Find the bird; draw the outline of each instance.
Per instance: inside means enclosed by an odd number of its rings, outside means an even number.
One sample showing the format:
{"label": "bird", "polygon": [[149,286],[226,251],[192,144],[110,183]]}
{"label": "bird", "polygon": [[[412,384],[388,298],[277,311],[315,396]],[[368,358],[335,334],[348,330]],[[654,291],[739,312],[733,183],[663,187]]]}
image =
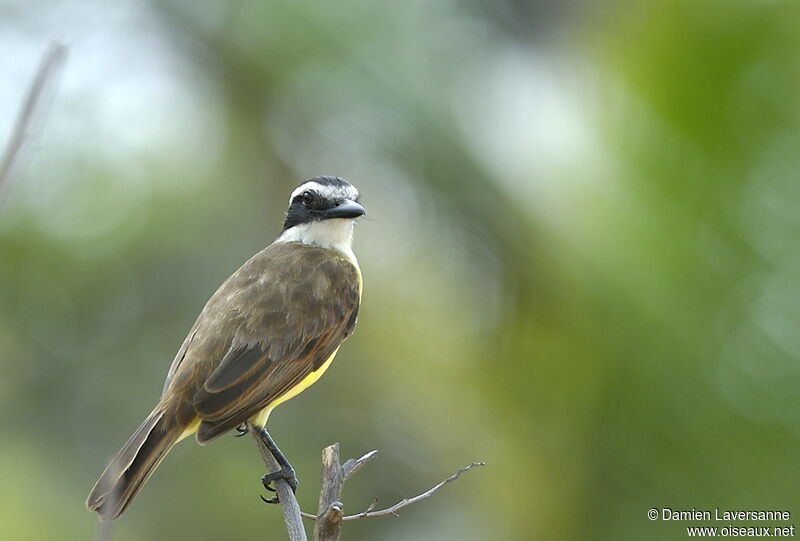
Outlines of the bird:
{"label": "bird", "polygon": [[252,426],[279,462],[281,470],[263,477],[265,485],[281,476],[287,479],[294,490],[297,486],[296,474],[265,428],[271,411],[315,383],[331,364],[343,341],[354,332],[362,295],[362,274],[352,247],[355,220],[366,213],[355,186],[336,176],[318,176],[303,182],[291,193],[282,231],[275,241],[245,262],[210,297],[180,347],[168,371],[160,399],[145,420],[110,461],[87,497],[86,506],[104,521],[113,520],[123,513],[173,446],[192,434],[201,445],[242,426]]}

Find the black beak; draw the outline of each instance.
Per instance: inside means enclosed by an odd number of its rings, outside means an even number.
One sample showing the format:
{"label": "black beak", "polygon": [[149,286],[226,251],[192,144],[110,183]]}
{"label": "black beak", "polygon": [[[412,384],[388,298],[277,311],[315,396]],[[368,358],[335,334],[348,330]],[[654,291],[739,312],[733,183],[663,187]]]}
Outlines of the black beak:
{"label": "black beak", "polygon": [[324,219],[333,218],[356,218],[365,214],[366,212],[363,206],[356,202],[351,200],[346,199],[337,205],[328,209],[318,211],[315,213]]}

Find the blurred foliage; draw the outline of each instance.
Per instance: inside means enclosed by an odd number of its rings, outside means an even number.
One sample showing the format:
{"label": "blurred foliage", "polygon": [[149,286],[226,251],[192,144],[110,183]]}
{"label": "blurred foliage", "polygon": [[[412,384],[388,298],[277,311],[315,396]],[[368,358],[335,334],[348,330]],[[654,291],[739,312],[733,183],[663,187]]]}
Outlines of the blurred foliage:
{"label": "blurred foliage", "polygon": [[[0,209],[0,427],[0,537],[7,539],[89,538],[97,527],[82,501],[105,462],[153,406],[169,363],[205,299],[241,262],[276,237],[290,187],[315,174],[343,175],[359,187],[370,216],[358,225],[356,247],[366,280],[360,326],[322,382],[272,415],[271,429],[299,471],[301,506],[315,508],[320,448],[338,440],[346,457],[378,447],[380,457],[346,485],[346,512],[416,494],[474,459],[489,463],[398,518],[345,524],[345,539],[671,539],[684,537],[683,523],[649,522],[649,507],[779,509],[799,513],[800,397],[800,206],[799,166],[800,10],[789,0],[606,2],[304,2],[153,2],[3,3],[0,129],[8,131],[44,43],[56,35],[72,47],[62,86],[31,166]],[[116,526],[114,539],[246,539],[284,535],[280,513],[258,500],[262,467],[252,442],[226,437],[202,449],[190,442],[177,446]]]}

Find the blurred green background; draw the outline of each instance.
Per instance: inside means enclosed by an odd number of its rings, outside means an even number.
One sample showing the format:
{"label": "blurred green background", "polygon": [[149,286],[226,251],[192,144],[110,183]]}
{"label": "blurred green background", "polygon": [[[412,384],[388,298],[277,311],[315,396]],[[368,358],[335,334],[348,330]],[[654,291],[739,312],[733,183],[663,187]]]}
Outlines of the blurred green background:
{"label": "blurred green background", "polygon": [[[269,426],[300,473],[300,505],[309,512],[316,507],[320,449],[340,440],[344,459],[377,447],[381,455],[344,487],[345,511],[357,513],[378,497],[382,506],[422,491],[475,459],[489,463],[395,518],[345,523],[344,539],[396,540],[575,539],[683,539],[686,524],[646,520],[649,507],[785,509],[800,517],[800,100],[800,9],[794,0],[521,1],[295,2],[0,2],[0,141],[5,141],[46,42],[55,37],[71,47],[62,82],[29,165],[0,210],[0,539],[91,539],[98,525],[82,503],[97,474],[156,402],[168,365],[205,300],[231,271],[277,236],[290,188],[318,173],[343,176],[359,187],[370,216],[358,224],[355,245],[366,281],[359,327],[321,383],[273,413]],[[260,503],[262,465],[252,441],[227,436],[202,449],[189,439],[176,447],[114,529],[114,539],[285,539],[280,510]]]}

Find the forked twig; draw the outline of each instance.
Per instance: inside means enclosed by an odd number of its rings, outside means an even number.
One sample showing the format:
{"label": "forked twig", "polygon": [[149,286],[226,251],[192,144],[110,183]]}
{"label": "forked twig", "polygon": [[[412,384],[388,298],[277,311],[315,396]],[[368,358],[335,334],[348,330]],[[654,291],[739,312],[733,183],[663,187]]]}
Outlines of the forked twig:
{"label": "forked twig", "polygon": [[[447,484],[456,480],[465,472],[479,466],[485,466],[485,462],[474,462],[460,469],[455,473],[426,491],[413,497],[405,498],[388,508],[376,510],[377,500],[362,512],[351,515],[342,515],[342,504],[338,500],[342,484],[377,454],[376,450],[370,451],[358,459],[350,459],[342,465],[340,475],[337,476],[335,467],[338,463],[338,444],[334,444],[323,451],[323,487],[331,485],[336,489],[328,494],[327,499],[321,497],[320,506],[320,511],[318,515],[301,511],[300,515],[305,519],[322,522],[332,522],[334,527],[344,521],[390,516],[399,516],[397,512],[407,506],[427,498]],[[317,539],[328,539],[317,534]],[[336,536],[330,538],[338,538],[338,530]],[[321,530],[330,529],[326,527]]]}
{"label": "forked twig", "polygon": [[343,516],[342,521],[354,520],[364,518],[371,518],[391,515],[398,516],[397,511],[409,505],[430,497],[438,490],[447,484],[454,481],[463,473],[475,467],[481,466],[485,466],[485,462],[474,462],[460,469],[454,474],[436,485],[427,491],[411,498],[405,498],[394,505],[384,509],[378,510],[373,510],[377,503],[377,501],[372,504],[365,510],[358,514]]}

